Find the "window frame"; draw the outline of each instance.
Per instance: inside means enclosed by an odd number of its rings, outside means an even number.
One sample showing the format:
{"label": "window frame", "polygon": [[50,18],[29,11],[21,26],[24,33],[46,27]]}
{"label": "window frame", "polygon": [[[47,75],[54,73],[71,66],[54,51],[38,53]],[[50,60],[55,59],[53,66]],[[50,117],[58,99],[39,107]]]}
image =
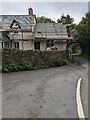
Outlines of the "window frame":
{"label": "window frame", "polygon": [[46,43],[46,48],[51,47],[55,46],[54,45],[54,41],[52,40],[47,40]]}

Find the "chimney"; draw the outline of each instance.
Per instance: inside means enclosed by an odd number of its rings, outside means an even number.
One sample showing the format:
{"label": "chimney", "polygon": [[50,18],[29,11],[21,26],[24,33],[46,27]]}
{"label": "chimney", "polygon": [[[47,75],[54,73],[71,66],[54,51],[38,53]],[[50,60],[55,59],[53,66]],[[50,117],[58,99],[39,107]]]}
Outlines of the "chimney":
{"label": "chimney", "polygon": [[66,24],[66,17],[63,15],[62,14],[61,20],[62,24]]}
{"label": "chimney", "polygon": [[33,9],[30,7],[28,10],[28,13],[31,17],[33,14]]}

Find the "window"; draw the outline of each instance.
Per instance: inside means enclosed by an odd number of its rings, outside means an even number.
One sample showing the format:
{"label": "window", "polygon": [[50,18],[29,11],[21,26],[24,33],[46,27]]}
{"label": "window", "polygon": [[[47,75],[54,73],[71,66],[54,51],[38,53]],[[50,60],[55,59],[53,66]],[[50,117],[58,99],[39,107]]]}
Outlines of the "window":
{"label": "window", "polygon": [[3,47],[3,41],[2,43],[2,49]]}
{"label": "window", "polygon": [[13,28],[13,35],[18,35],[18,29],[21,29],[20,23],[14,19],[11,24],[10,27],[12,30]]}
{"label": "window", "polygon": [[5,48],[9,48],[9,43],[7,42],[5,42],[4,45]]}
{"label": "window", "polygon": [[67,33],[69,38],[70,36],[71,32],[70,34],[70,29],[71,28],[67,27]]}
{"label": "window", "polygon": [[54,43],[52,39],[51,42],[51,47],[54,46]]}
{"label": "window", "polygon": [[34,44],[34,49],[36,50],[40,50],[40,42],[39,41],[35,41]]}
{"label": "window", "polygon": [[50,43],[48,39],[46,42],[46,48],[49,47],[50,47]]}
{"label": "window", "polygon": [[15,48],[19,49],[19,42],[14,42]]}
{"label": "window", "polygon": [[52,40],[47,40],[46,43],[46,48],[49,47],[55,46],[54,45],[54,41]]}
{"label": "window", "polygon": [[10,27],[12,29],[21,29],[20,23],[18,22],[14,19],[11,24]]}
{"label": "window", "polygon": [[14,31],[13,34],[14,35],[18,35],[18,31]]}
{"label": "window", "polygon": [[37,33],[41,34],[41,32],[39,30]]}

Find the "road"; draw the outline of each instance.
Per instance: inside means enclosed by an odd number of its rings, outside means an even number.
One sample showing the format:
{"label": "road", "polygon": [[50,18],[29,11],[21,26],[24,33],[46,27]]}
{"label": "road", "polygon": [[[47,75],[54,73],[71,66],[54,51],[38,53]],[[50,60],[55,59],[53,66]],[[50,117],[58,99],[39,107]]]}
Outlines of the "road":
{"label": "road", "polygon": [[3,118],[78,118],[77,107],[76,97],[76,93],[77,83],[79,78],[82,78],[81,87],[81,97],[84,113],[87,118],[88,116],[88,65],[86,61],[81,59],[80,61],[82,61],[81,64],[74,63],[74,64],[66,66],[54,68],[46,69],[31,71],[20,72],[10,73],[4,73],[2,76],[2,100],[3,98],[2,107],[2,114]]}

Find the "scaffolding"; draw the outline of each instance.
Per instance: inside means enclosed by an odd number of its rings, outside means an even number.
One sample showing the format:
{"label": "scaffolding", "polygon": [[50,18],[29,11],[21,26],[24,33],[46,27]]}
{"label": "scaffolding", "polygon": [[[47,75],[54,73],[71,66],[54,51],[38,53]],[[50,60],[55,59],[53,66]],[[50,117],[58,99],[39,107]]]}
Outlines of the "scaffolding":
{"label": "scaffolding", "polygon": [[37,23],[35,26],[35,30],[33,34],[34,38],[41,39],[43,40],[44,39],[59,40],[72,39],[72,37],[68,37],[67,32],[66,26],[59,23]]}

